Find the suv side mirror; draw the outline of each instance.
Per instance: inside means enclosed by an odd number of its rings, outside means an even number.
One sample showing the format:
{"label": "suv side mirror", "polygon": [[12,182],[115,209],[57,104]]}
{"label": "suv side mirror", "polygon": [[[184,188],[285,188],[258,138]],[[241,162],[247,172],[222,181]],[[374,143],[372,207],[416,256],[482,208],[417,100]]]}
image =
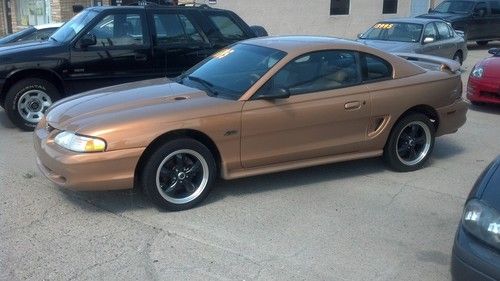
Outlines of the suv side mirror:
{"label": "suv side mirror", "polygon": [[490,48],[488,51],[489,54],[495,55],[499,53],[500,53],[500,48]]}
{"label": "suv side mirror", "polygon": [[479,10],[475,10],[473,13],[473,17],[484,17],[486,13],[486,10],[484,9],[477,9]]}
{"label": "suv side mirror", "polygon": [[266,100],[285,99],[290,97],[290,93],[288,89],[283,88],[279,88],[277,89],[273,89],[269,92],[266,93],[259,96],[258,99]]}
{"label": "suv side mirror", "polygon": [[250,27],[257,37],[263,37],[268,36],[268,33],[264,27],[255,25],[254,26],[250,26]]}
{"label": "suv side mirror", "polygon": [[86,33],[88,34],[83,35],[78,42],[79,42],[79,46],[82,48],[86,48],[86,47],[95,45],[97,44],[97,40],[95,35],[91,33]]}
{"label": "suv side mirror", "polygon": [[431,43],[435,41],[435,38],[433,37],[428,36],[430,37],[425,37],[423,43],[426,44]]}
{"label": "suv side mirror", "polygon": [[362,38],[363,34],[364,33],[359,33],[358,35],[357,33],[357,38],[360,39]]}

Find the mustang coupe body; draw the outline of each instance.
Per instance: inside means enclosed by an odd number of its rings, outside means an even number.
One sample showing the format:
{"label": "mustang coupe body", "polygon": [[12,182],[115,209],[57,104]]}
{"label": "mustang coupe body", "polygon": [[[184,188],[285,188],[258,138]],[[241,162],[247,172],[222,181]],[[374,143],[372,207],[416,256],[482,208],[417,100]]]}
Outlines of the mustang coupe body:
{"label": "mustang coupe body", "polygon": [[205,197],[218,176],[229,179],[355,159],[382,156],[390,167],[398,171],[412,171],[422,167],[432,152],[435,137],[455,132],[465,123],[467,107],[462,98],[462,84],[457,63],[451,60],[412,54],[397,56],[352,41],[322,37],[289,36],[252,39],[235,44],[214,54],[174,80],[156,79],[105,88],[63,99],[51,107],[34,132],[34,140],[40,169],[51,180],[59,185],[78,190],[103,190],[142,187],[153,200],[171,210],[189,209]]}

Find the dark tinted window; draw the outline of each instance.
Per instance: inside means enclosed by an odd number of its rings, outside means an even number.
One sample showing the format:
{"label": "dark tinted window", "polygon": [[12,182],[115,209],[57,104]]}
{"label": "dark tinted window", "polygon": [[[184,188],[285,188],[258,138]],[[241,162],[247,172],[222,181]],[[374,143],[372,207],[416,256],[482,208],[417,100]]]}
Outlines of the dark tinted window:
{"label": "dark tinted window", "polygon": [[384,0],[383,5],[383,14],[393,14],[397,13],[398,0]]}
{"label": "dark tinted window", "polygon": [[478,2],[474,8],[474,14],[480,17],[482,17],[486,16],[487,12],[487,4],[484,2]]}
{"label": "dark tinted window", "polygon": [[360,57],[362,57],[362,63],[363,81],[369,81],[381,79],[392,78],[392,68],[391,64],[384,60],[378,57],[368,54],[364,54]]}
{"label": "dark tinted window", "polygon": [[165,44],[188,43],[193,41],[200,42],[204,41],[200,34],[191,22],[185,15],[179,14],[154,14],[154,20],[156,32],[156,40],[158,44]]}
{"label": "dark tinted window", "polygon": [[350,0],[331,0],[330,13],[330,15],[347,15],[349,14],[350,4]]}
{"label": "dark tinted window", "polygon": [[491,7],[491,13],[494,15],[499,15],[500,13],[500,1],[492,1],[491,3],[490,1]]}
{"label": "dark tinted window", "polygon": [[210,15],[209,17],[211,21],[217,28],[224,38],[232,40],[237,40],[244,39],[245,37],[243,30],[229,17],[225,15]]}
{"label": "dark tinted window", "polygon": [[435,28],[433,23],[428,23],[430,24],[427,24],[424,31],[424,36],[422,37],[426,38],[429,37],[437,39],[437,32]]}
{"label": "dark tinted window", "polygon": [[465,14],[470,13],[472,10],[474,5],[474,1],[443,1],[442,3],[437,6],[434,10],[435,12],[444,13]]}
{"label": "dark tinted window", "polygon": [[89,33],[95,34],[97,42],[96,47],[113,47],[120,46],[141,45],[145,44],[143,33],[142,17],[138,14],[114,14],[104,17]]}
{"label": "dark tinted window", "polygon": [[435,23],[438,31],[439,36],[439,40],[440,38],[442,40],[451,38],[452,36],[451,32],[447,24],[443,22],[437,22]]}
{"label": "dark tinted window", "polygon": [[18,41],[40,40],[45,40],[49,38],[54,32],[57,28],[48,28],[46,29],[38,30],[35,32],[25,37],[23,37],[17,40]]}
{"label": "dark tinted window", "polygon": [[355,53],[350,51],[322,51],[303,55],[290,62],[271,78],[260,91],[271,91],[279,89],[287,89],[291,95],[322,91],[356,84],[360,82],[360,77],[357,65],[357,59]]}

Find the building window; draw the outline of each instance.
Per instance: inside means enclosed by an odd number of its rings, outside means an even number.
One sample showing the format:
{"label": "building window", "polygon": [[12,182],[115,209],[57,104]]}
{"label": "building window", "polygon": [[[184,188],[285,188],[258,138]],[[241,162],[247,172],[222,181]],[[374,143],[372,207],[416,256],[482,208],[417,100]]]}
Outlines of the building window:
{"label": "building window", "polygon": [[383,3],[383,14],[396,14],[397,12],[398,1],[396,0],[384,0]]}
{"label": "building window", "polygon": [[330,15],[347,15],[349,14],[350,4],[350,0],[331,0]]}

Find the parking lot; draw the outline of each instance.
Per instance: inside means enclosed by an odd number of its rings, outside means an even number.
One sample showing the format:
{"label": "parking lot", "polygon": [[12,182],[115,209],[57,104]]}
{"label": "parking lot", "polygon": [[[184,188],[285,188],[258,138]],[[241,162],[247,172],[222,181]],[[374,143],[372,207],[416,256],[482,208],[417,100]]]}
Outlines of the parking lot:
{"label": "parking lot", "polygon": [[[354,161],[230,181],[220,181],[206,200],[197,208],[181,212],[167,212],[156,207],[140,193],[133,191],[95,192],[75,192],[56,187],[43,177],[36,167],[31,133],[21,132],[8,121],[4,111],[0,111],[0,280],[268,280],[450,280],[449,267],[452,243],[465,199],[478,175],[500,151],[500,106],[470,107],[467,124],[455,134],[437,138],[432,159],[426,168],[412,173],[398,173],[388,170],[380,159]],[[500,47],[500,43],[483,48],[470,44],[469,56],[464,64],[464,84],[475,62],[487,56],[488,47]]]}

